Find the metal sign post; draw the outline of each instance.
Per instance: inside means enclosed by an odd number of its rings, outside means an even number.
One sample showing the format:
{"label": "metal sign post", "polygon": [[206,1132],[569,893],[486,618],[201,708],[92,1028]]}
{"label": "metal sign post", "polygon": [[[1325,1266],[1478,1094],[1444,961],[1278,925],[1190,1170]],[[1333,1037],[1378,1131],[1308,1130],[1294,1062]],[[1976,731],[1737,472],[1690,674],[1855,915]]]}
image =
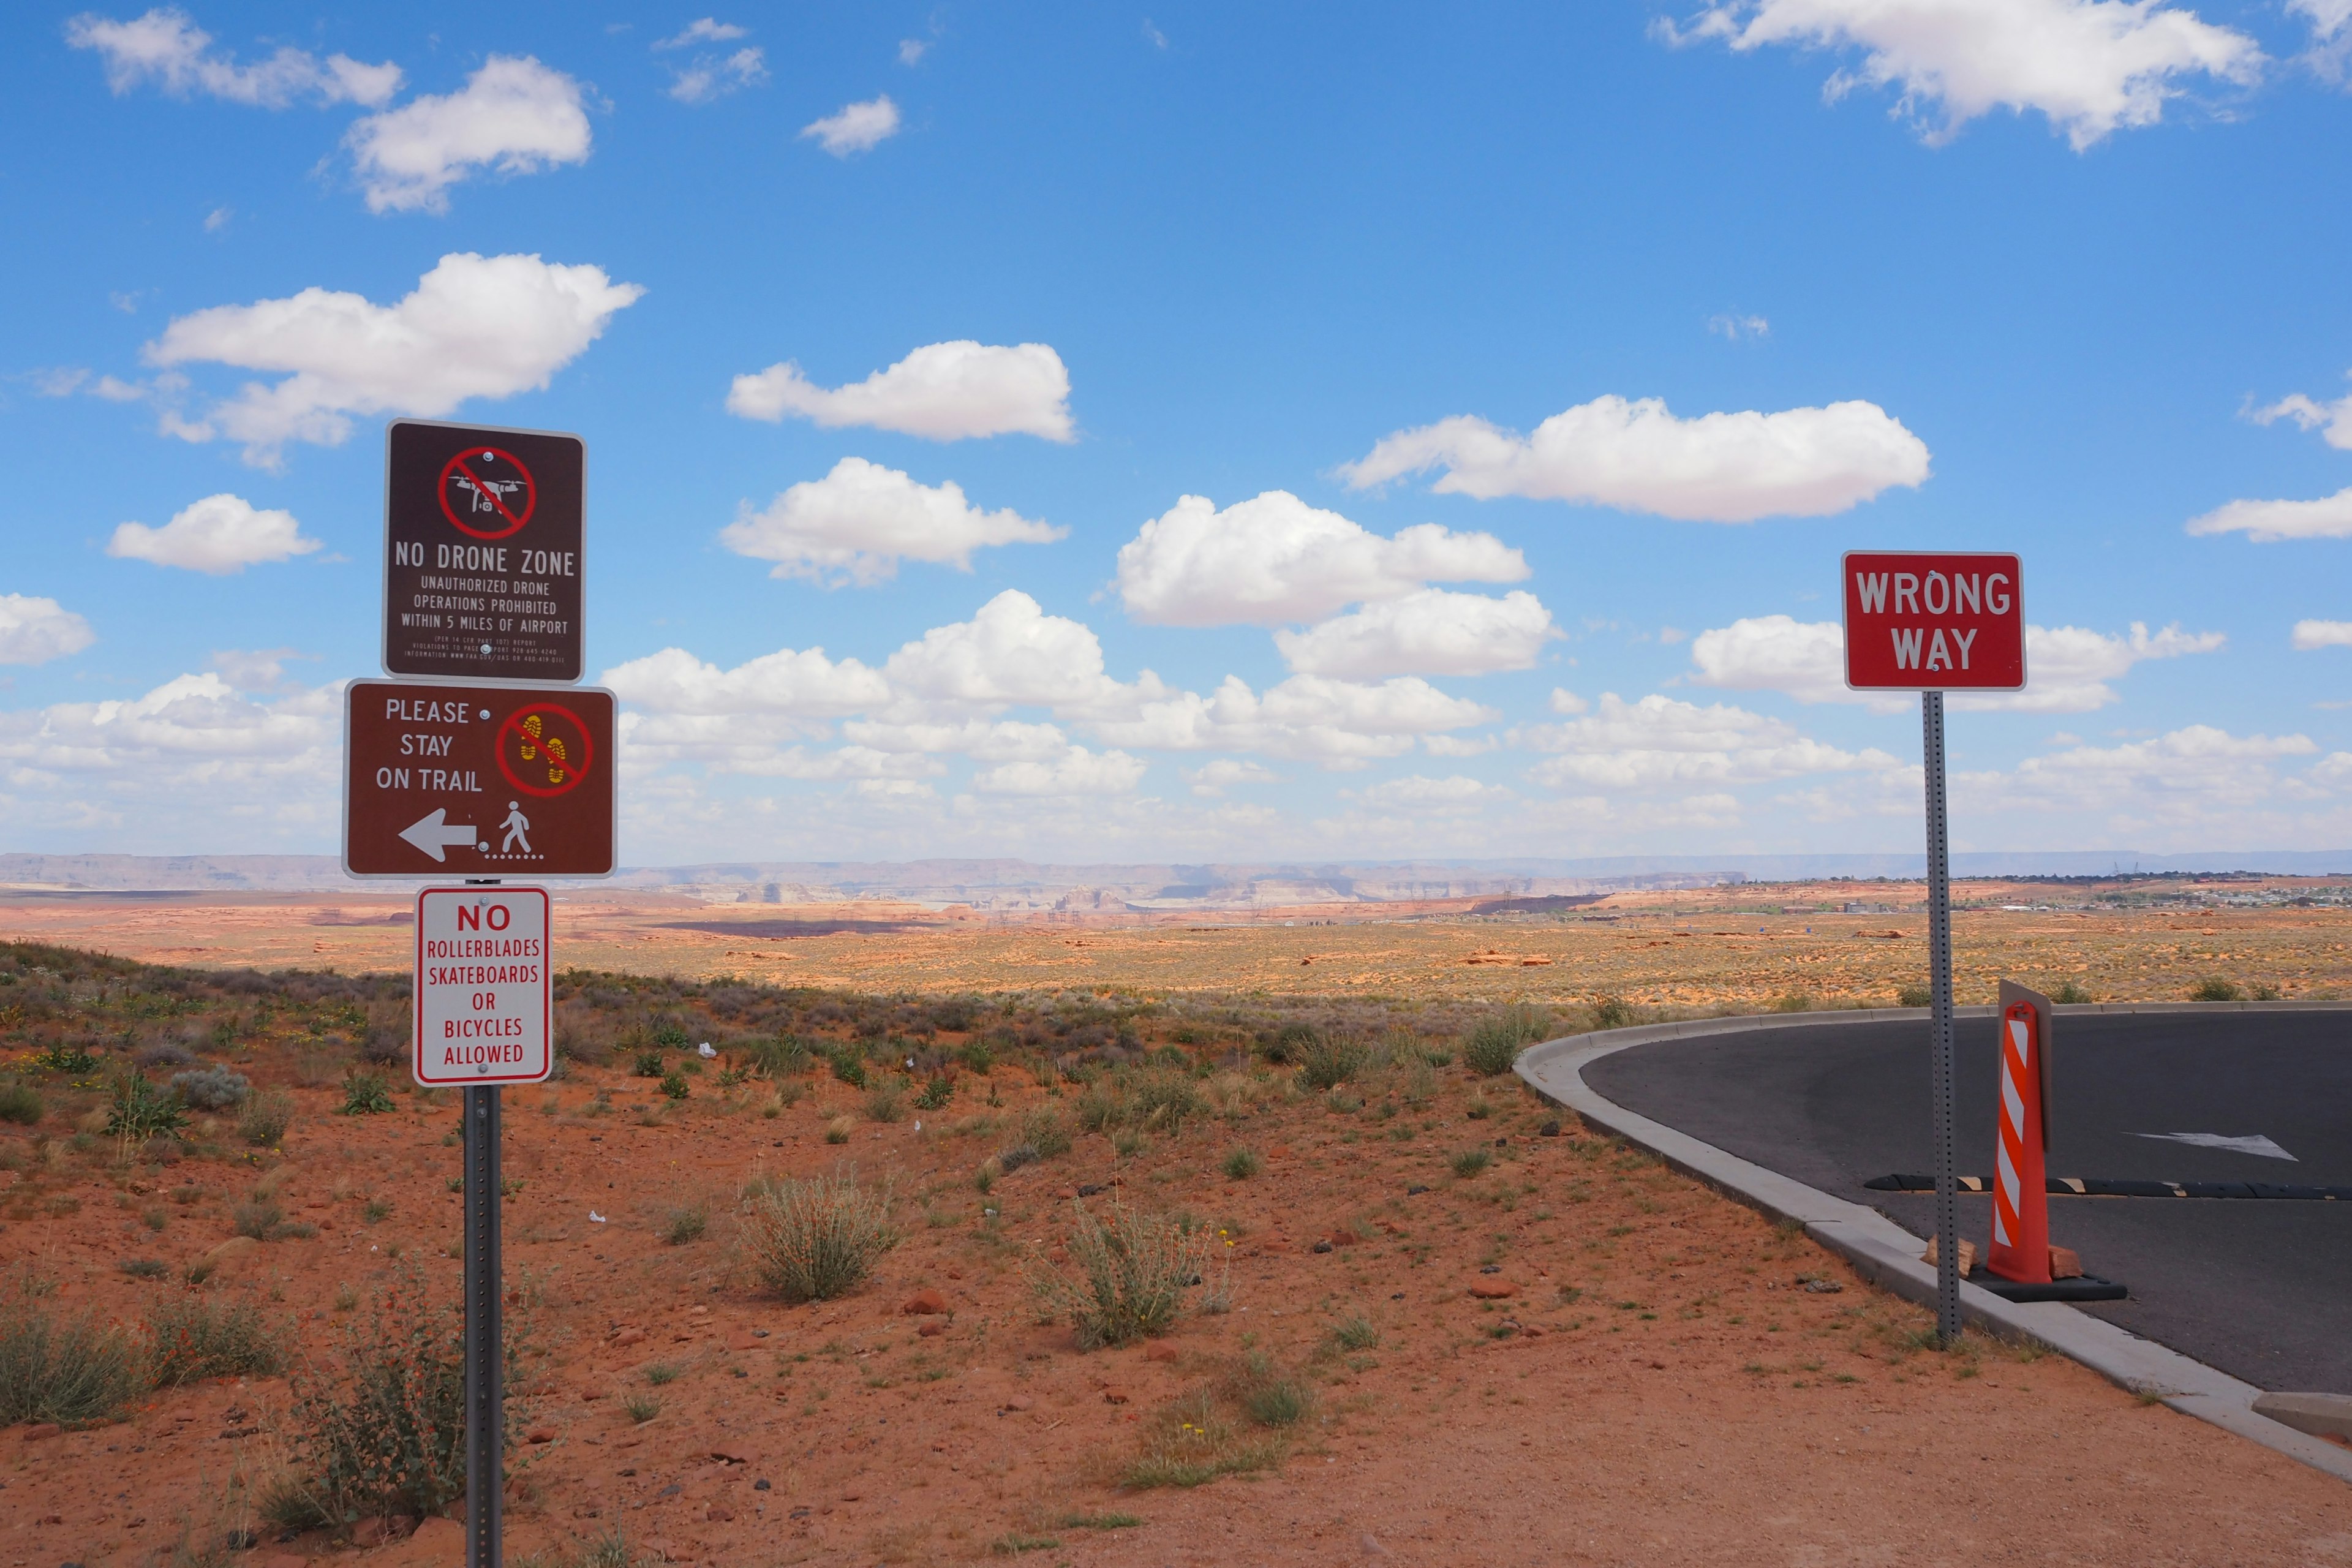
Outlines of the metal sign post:
{"label": "metal sign post", "polygon": [[1848,552],[1841,564],[1846,683],[1855,689],[1918,690],[1921,695],[1930,975],[1929,1045],[1939,1339],[1948,1347],[1960,1337],[1960,1262],[1955,1163],[1955,1046],[1944,700],[1946,689],[2020,689],[2027,683],[2021,562],[2011,553]]}
{"label": "metal sign post", "polygon": [[1947,1347],[1956,1342],[1961,1331],[1955,1138],[1955,1072],[1944,709],[1943,691],[1922,691],[1930,987],[1932,1110],[1937,1263],[1938,1336]]}
{"label": "metal sign post", "polygon": [[500,1089],[494,1084],[467,1087],[464,1091],[464,1290],[467,1514],[467,1568],[500,1568],[502,1554],[503,1373],[500,1137]]}

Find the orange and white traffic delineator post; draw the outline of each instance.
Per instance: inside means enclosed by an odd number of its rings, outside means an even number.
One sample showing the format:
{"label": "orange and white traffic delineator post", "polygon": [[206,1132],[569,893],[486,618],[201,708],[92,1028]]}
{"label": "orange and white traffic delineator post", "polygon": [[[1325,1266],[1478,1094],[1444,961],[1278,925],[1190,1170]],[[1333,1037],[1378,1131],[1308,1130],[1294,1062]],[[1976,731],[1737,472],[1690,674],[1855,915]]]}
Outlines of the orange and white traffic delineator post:
{"label": "orange and white traffic delineator post", "polygon": [[1998,1117],[1998,1142],[1992,1211],[1992,1238],[1985,1264],[1990,1272],[2014,1282],[2042,1284],[2052,1282],[2045,1170],[2044,1065],[2036,1009],[2028,1002],[2017,1002],[2007,1008],[2002,1016]]}

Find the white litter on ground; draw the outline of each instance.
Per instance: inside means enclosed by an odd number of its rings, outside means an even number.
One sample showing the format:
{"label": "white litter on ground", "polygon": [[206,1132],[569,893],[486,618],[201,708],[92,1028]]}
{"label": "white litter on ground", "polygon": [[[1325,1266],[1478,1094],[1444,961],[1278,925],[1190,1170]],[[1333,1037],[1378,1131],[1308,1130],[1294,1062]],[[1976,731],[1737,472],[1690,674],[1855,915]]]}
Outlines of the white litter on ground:
{"label": "white litter on ground", "polygon": [[2194,1146],[2219,1149],[2299,1163],[2295,1157],[2264,1135],[2236,1136],[2200,1132],[2147,1132],[2134,1135],[2145,1138],[2177,1142]]}

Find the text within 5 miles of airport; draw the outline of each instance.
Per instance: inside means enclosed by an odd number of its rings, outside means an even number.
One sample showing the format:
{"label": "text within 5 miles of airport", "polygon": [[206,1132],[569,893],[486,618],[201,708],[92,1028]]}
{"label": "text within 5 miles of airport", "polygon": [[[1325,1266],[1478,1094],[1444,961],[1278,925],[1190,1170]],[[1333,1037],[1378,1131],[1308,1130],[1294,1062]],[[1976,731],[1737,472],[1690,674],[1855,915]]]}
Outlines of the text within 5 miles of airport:
{"label": "text within 5 miles of airport", "polygon": [[487,878],[608,875],[614,857],[614,698],[600,688],[544,689],[358,680],[346,688],[344,868],[354,876]]}
{"label": "text within 5 miles of airport", "polygon": [[397,420],[387,430],[383,668],[395,676],[566,683],[579,679],[583,668],[583,609],[585,443],[572,435]]}

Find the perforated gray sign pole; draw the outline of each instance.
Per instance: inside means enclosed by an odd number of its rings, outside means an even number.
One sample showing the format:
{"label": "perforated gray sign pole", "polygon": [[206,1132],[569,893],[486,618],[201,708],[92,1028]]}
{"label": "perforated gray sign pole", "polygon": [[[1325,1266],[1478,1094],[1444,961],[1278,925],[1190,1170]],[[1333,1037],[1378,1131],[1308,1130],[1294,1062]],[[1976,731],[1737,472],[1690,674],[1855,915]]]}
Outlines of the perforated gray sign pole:
{"label": "perforated gray sign pole", "polygon": [[464,1089],[464,1299],[467,1473],[467,1568],[501,1568],[502,1463],[504,1443],[500,1227],[500,1088],[493,1083]]}
{"label": "perforated gray sign pole", "polygon": [[1931,969],[1931,1064],[1937,1265],[1938,1334],[1946,1347],[1957,1342],[1961,1331],[1955,1143],[1955,1061],[1943,691],[1925,690],[1922,695],[1929,947]]}

